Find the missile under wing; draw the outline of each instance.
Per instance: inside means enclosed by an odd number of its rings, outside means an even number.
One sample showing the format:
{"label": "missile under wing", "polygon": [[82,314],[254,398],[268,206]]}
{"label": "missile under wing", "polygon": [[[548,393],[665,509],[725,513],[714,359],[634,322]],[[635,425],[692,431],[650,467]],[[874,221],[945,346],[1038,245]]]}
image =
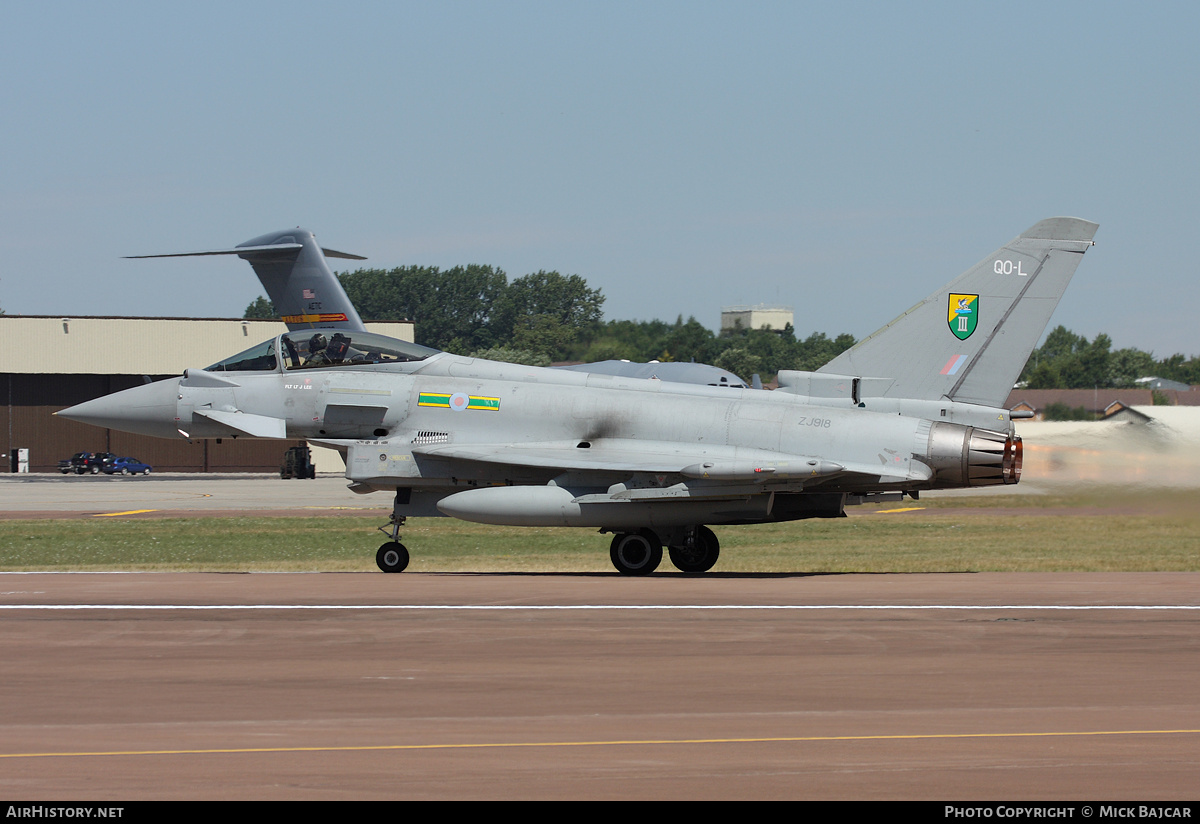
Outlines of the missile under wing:
{"label": "missile under wing", "polygon": [[717,562],[720,544],[711,526],[843,516],[845,505],[933,490],[1018,483],[1023,451],[1002,401],[1096,232],[1096,224],[1073,218],[1055,218],[1037,224],[818,372],[783,371],[778,392],[713,387],[607,374],[539,368],[460,357],[345,327],[321,336],[292,331],[201,370],[78,405],[59,414],[98,425],[165,437],[305,438],[341,451],[352,491],[393,495],[390,540],[376,552],[382,570],[400,572],[409,562],[398,532],[408,517],[445,515],[488,524],[582,526],[613,534],[609,556],[620,573],[637,575],[655,571],[665,548],[678,570],[703,573]]}

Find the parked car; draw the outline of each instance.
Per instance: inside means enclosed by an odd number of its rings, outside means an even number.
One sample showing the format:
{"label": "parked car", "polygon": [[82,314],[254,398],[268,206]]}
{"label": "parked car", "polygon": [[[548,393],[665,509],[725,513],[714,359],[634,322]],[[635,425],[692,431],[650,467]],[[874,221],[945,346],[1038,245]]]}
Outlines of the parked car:
{"label": "parked car", "polygon": [[74,471],[80,474],[82,470],[77,470],[76,467],[82,467],[89,453],[84,452],[75,453],[71,458],[58,461],[58,469],[63,474],[68,474]]}
{"label": "parked car", "polygon": [[140,474],[148,475],[152,472],[152,467],[132,457],[114,457],[109,461],[105,462],[102,467],[102,471],[107,474]]}
{"label": "parked car", "polygon": [[78,452],[68,459],[59,461],[59,471],[64,474],[71,472],[78,474],[99,474],[107,464],[117,457],[111,453],[105,452],[90,453],[86,452]]}

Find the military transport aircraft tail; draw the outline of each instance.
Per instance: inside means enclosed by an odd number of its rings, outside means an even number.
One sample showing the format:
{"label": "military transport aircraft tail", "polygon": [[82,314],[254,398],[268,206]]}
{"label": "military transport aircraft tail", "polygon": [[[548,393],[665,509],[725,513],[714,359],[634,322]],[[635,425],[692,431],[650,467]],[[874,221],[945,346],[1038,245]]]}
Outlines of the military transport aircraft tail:
{"label": "military transport aircraft tail", "polygon": [[237,255],[251,264],[282,319],[292,331],[313,328],[326,328],[365,331],[362,321],[325,259],[329,257],[365,261],[364,257],[323,248],[318,245],[312,232],[297,228],[262,235],[231,249],[172,254],[130,256],[134,258],[152,258],[219,255]]}
{"label": "military transport aircraft tail", "polygon": [[880,396],[924,400],[949,400],[1000,408],[1033,350],[1099,225],[1077,218],[1059,217],[1043,220],[922,301],[818,370],[825,374],[893,379]]}

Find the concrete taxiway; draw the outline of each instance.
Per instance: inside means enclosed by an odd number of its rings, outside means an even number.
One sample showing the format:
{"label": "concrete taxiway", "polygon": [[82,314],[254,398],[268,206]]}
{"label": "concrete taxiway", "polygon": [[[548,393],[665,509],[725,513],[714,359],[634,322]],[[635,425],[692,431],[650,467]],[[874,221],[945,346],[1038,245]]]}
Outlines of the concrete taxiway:
{"label": "concrete taxiway", "polygon": [[268,515],[279,511],[300,512],[311,516],[377,512],[390,513],[391,501],[386,494],[358,495],[349,491],[344,476],[323,476],[310,480],[281,481],[277,476],[244,474],[161,473],[149,476],[85,476],[50,474],[0,475],[0,519],[87,517],[101,513],[134,511],[158,517],[209,516],[231,513]]}
{"label": "concrete taxiway", "polygon": [[1200,574],[707,575],[629,579],[614,575],[496,574],[0,574],[0,661],[0,783],[11,797],[54,799],[666,798],[1195,799],[1200,789]]}

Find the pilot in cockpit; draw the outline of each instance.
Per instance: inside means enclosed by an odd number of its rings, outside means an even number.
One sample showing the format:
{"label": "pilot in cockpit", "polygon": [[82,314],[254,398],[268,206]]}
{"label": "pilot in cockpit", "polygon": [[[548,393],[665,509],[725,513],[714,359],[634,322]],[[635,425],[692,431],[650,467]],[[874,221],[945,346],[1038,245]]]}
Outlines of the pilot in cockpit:
{"label": "pilot in cockpit", "polygon": [[309,342],[308,351],[309,349],[308,358],[303,366],[310,367],[325,365],[332,362],[327,351],[328,342],[325,336],[321,332],[313,335]]}

